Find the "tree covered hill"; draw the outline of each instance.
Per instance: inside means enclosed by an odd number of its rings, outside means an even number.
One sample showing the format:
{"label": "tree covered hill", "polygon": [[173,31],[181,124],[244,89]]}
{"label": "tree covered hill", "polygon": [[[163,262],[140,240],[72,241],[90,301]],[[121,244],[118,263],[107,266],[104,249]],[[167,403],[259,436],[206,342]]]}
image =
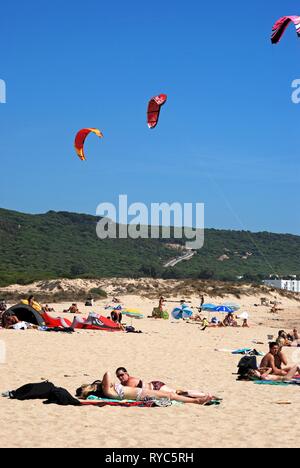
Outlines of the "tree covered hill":
{"label": "tree covered hill", "polygon": [[235,280],[239,277],[252,281],[276,274],[284,276],[293,274],[300,275],[300,236],[286,234],[258,233],[209,229],[205,231],[205,245],[188,261],[179,262],[174,268],[165,268],[164,264],[169,260],[181,255],[185,240],[174,239],[173,230],[170,239],[113,239],[99,240],[96,234],[96,226],[99,218],[90,215],[51,211],[45,214],[33,215],[0,209],[0,285],[15,283],[29,283],[35,280],[63,277],[68,278],[127,277],[198,278],[208,279]]}

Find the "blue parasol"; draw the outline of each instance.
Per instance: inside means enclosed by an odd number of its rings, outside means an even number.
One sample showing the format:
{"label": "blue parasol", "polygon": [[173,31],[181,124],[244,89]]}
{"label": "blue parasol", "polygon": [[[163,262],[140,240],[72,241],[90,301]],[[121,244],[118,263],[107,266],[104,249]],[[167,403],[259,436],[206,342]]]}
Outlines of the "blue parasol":
{"label": "blue parasol", "polygon": [[215,307],[214,310],[215,312],[228,313],[233,313],[234,311],[233,309],[227,306],[223,305],[221,306]]}

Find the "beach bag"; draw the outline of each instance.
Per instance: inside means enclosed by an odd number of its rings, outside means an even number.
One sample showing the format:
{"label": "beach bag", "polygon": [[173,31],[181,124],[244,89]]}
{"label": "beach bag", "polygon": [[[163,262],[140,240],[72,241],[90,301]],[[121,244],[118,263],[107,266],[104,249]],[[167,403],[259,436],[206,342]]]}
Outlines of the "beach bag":
{"label": "beach bag", "polygon": [[257,363],[257,359],[255,355],[254,356],[246,355],[239,361],[238,366],[238,374],[240,377],[244,377],[250,370],[257,370],[258,368]]}

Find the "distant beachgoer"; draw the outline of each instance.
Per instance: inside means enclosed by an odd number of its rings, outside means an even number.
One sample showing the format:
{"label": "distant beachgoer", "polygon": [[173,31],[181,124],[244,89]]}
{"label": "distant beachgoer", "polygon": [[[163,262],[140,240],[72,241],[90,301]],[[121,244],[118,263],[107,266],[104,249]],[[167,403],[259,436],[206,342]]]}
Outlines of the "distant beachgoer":
{"label": "distant beachgoer", "polygon": [[45,312],[53,312],[54,310],[52,307],[51,309],[47,303],[46,305],[42,307],[42,310]]}
{"label": "distant beachgoer", "polygon": [[8,314],[4,314],[3,316],[2,323],[3,328],[8,329],[20,330],[33,329],[37,329],[38,327],[39,326],[23,321],[19,320],[17,316],[15,315]]}
{"label": "distant beachgoer", "polygon": [[203,322],[203,319],[201,315],[200,311],[194,315],[192,315],[189,319],[189,321]]}
{"label": "distant beachgoer", "polygon": [[8,329],[12,329],[14,325],[18,323],[19,321],[19,319],[14,315],[10,315],[4,314],[2,318],[2,324],[3,328]]}
{"label": "distant beachgoer", "polygon": [[88,307],[93,307],[94,305],[94,299],[91,297],[87,298],[87,299],[85,303],[85,306]]}
{"label": "distant beachgoer", "polygon": [[249,328],[250,327],[248,323],[248,319],[243,319],[243,322],[242,327],[245,328]]}
{"label": "distant beachgoer", "polygon": [[112,303],[120,303],[121,302],[118,298],[114,297],[113,296]]}
{"label": "distant beachgoer", "polygon": [[289,335],[283,330],[280,330],[278,334],[278,339],[277,337],[276,343],[277,343],[279,347],[288,347],[292,346],[293,339],[289,339]]}
{"label": "distant beachgoer", "polygon": [[201,312],[202,311],[202,307],[205,301],[204,295],[201,295],[200,300],[201,298],[200,303],[199,311]]}
{"label": "distant beachgoer", "polygon": [[121,325],[122,319],[122,312],[119,310],[116,309],[111,312],[111,320],[116,323],[120,323]]}
{"label": "distant beachgoer", "polygon": [[223,325],[226,326],[237,327],[238,325],[237,321],[235,320],[234,316],[231,312],[229,313],[228,313],[223,321]]}
{"label": "distant beachgoer", "polygon": [[5,301],[0,301],[0,326],[2,326],[2,317],[3,315],[6,311],[7,310],[7,306]]}
{"label": "distant beachgoer", "polygon": [[277,314],[279,310],[276,306],[276,304],[275,304],[271,307],[270,312],[271,313]]}
{"label": "distant beachgoer", "polygon": [[208,328],[214,328],[223,327],[225,326],[223,322],[218,319],[217,317],[213,317],[209,323],[209,321],[206,316],[205,318],[204,316],[202,323],[203,328],[200,330],[205,331],[207,327]]}
{"label": "distant beachgoer", "polygon": [[178,393],[167,391],[159,391],[142,388],[125,386],[120,383],[114,383],[109,372],[104,374],[102,381],[97,381],[90,385],[82,385],[76,392],[77,397],[84,399],[91,395],[96,395],[100,397],[110,398],[120,400],[125,400],[125,399],[141,401],[144,399],[151,398],[161,399],[168,398],[168,399],[185,403],[190,403],[204,405],[215,398],[211,395],[207,395],[200,397],[189,397],[177,394]]}
{"label": "distant beachgoer", "polygon": [[67,312],[75,314],[80,314],[80,312],[76,303],[74,303],[64,312]]}
{"label": "distant beachgoer", "polygon": [[165,305],[165,299],[162,295],[159,300],[159,305],[158,307],[160,312],[163,312]]}
{"label": "distant beachgoer", "polygon": [[30,295],[27,300],[28,301],[28,305],[31,307],[33,307],[35,302],[35,299],[33,295]]}

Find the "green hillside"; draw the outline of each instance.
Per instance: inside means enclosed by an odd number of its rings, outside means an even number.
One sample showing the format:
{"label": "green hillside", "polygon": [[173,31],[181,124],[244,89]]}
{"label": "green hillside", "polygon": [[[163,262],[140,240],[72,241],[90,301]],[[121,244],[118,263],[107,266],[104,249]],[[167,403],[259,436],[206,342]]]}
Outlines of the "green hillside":
{"label": "green hillside", "polygon": [[0,209],[0,286],[12,283],[28,283],[38,279],[47,279],[61,277],[73,278],[117,277],[136,277],[147,276],[169,278],[194,278],[236,280],[237,276],[243,276],[247,280],[258,280],[271,274],[287,275],[292,274],[300,275],[300,236],[266,233],[253,233],[242,231],[230,231],[209,229],[205,231],[205,245],[191,260],[177,264],[174,268],[163,268],[166,262],[180,254],[169,244],[184,244],[184,241],[160,239],[115,239],[99,240],[96,235],[96,225],[99,218],[89,215],[61,212],[50,212],[39,215],[26,214]]}

